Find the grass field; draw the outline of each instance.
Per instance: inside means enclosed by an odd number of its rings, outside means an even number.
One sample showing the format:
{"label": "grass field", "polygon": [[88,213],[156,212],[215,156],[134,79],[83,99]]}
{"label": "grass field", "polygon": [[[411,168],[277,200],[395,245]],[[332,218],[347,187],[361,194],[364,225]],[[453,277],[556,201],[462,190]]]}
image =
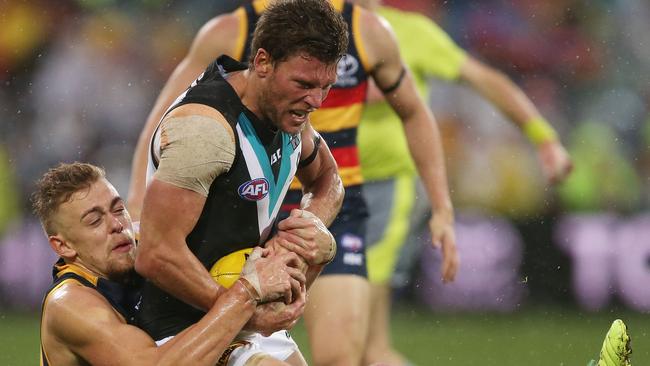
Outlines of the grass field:
{"label": "grass field", "polygon": [[[620,317],[628,324],[633,341],[633,365],[650,365],[650,316],[646,314],[613,311],[595,314],[557,308],[537,308],[524,310],[513,314],[434,314],[421,308],[401,306],[395,312],[393,330],[395,345],[417,365],[499,366],[518,365],[572,365],[585,366],[588,360],[596,356],[605,333],[613,319]],[[13,314],[0,314],[0,365],[11,366],[38,365],[38,320],[37,315]],[[309,354],[303,325],[299,325],[292,333],[308,358]]]}

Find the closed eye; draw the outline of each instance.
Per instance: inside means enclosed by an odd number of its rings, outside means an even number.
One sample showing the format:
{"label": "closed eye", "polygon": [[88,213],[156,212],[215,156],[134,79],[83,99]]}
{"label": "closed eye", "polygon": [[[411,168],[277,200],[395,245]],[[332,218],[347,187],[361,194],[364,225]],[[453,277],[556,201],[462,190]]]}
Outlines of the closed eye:
{"label": "closed eye", "polygon": [[308,82],[303,81],[299,80],[296,81],[301,89],[310,89],[314,88],[314,85]]}

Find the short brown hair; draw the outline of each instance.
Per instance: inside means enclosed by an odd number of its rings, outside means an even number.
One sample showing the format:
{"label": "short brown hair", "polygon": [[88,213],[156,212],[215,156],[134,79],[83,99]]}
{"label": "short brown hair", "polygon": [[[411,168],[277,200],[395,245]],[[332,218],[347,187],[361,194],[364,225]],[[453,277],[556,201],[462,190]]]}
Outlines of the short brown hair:
{"label": "short brown hair", "polygon": [[304,52],[324,63],[329,64],[336,63],[348,49],[348,32],[346,23],[340,13],[335,10],[327,0],[278,0],[269,6],[262,14],[257,23],[253,36],[250,53],[250,65],[252,65],[258,49],[263,48],[271,55],[271,62],[281,62],[298,53]]}
{"label": "short brown hair", "polygon": [[36,184],[37,188],[32,195],[32,200],[33,210],[35,214],[40,220],[46,233],[50,235],[56,234],[53,226],[52,217],[62,203],[69,201],[72,195],[82,189],[88,188],[94,183],[100,179],[105,177],[105,173],[102,168],[86,163],[75,162],[73,163],[62,163],[46,172]]}

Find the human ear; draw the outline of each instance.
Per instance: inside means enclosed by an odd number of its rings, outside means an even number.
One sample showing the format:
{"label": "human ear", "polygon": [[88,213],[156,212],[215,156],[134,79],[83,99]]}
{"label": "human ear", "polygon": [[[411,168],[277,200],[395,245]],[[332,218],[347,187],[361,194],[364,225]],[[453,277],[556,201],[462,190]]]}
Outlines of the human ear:
{"label": "human ear", "polygon": [[264,77],[270,72],[272,67],[270,54],[263,48],[258,48],[257,52],[253,61],[254,65],[254,69],[256,73],[257,73],[259,77]]}
{"label": "human ear", "polygon": [[74,259],[77,254],[76,250],[72,247],[68,241],[59,234],[55,235],[52,235],[48,237],[49,244],[56,253],[61,257],[65,259]]}

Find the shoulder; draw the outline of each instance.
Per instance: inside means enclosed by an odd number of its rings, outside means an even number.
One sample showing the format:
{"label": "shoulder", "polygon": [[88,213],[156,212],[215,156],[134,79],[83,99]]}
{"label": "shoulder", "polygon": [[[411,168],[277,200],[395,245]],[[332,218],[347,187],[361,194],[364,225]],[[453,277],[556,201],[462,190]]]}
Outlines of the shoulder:
{"label": "shoulder", "polygon": [[81,343],[91,335],[108,324],[125,324],[125,321],[102,295],[94,289],[83,285],[75,281],[68,281],[50,293],[45,300],[43,313],[44,325],[50,333],[66,343]]}
{"label": "shoulder", "polygon": [[355,10],[358,14],[359,28],[362,34],[366,35],[366,34],[370,35],[376,32],[382,33],[391,31],[391,26],[389,22],[383,17],[374,12],[368,10],[358,5]]}
{"label": "shoulder", "polygon": [[246,33],[247,21],[247,17],[244,8],[239,8],[233,12],[220,15],[213,18],[203,25],[195,37],[192,47],[195,53],[204,54],[209,54],[209,59],[215,58],[222,54],[227,54],[236,57],[235,53],[239,52],[239,44]]}
{"label": "shoulder", "polygon": [[245,9],[242,7],[232,12],[219,15],[206,22],[201,28],[198,33],[199,36],[216,38],[237,35],[239,32],[240,27],[246,20],[246,16]]}
{"label": "shoulder", "polygon": [[[192,126],[191,129],[194,130],[198,129],[203,133],[210,135],[210,137],[214,137],[214,134],[220,135],[226,133],[228,134],[233,142],[235,141],[234,132],[226,118],[219,110],[207,105],[196,103],[191,103],[180,106],[169,113],[162,121],[161,127],[164,131],[172,125],[181,123],[185,126]],[[186,129],[182,127],[181,131],[185,136],[188,131],[182,131]],[[196,136],[202,136],[201,133]],[[190,125],[185,123],[191,123]]]}
{"label": "shoulder", "polygon": [[388,21],[375,13],[357,6],[358,18],[357,28],[359,37],[365,51],[368,69],[373,70],[382,64],[394,62],[399,58],[399,49],[397,45],[397,40],[392,28]]}

